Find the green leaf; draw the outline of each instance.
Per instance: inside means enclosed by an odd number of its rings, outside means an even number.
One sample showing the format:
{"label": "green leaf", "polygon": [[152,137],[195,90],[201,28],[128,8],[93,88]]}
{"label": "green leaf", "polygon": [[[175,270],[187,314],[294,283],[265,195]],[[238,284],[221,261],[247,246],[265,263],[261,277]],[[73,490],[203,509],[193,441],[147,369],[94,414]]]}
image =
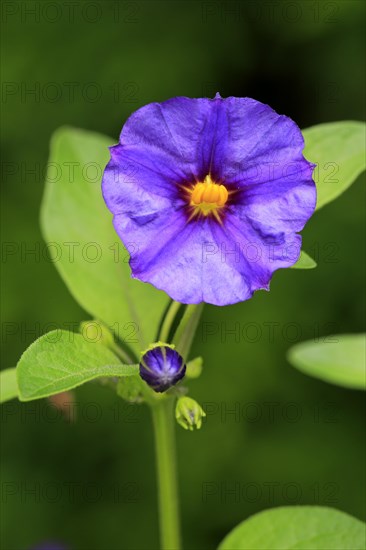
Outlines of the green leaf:
{"label": "green leaf", "polygon": [[365,362],[366,348],[366,334],[345,334],[325,337],[323,341],[319,342],[309,341],[298,344],[289,349],[287,357],[290,363],[299,370],[306,374],[337,385],[357,389],[366,389],[366,366]]}
{"label": "green leaf", "polygon": [[317,264],[308,254],[303,251],[301,251],[300,256],[298,260],[292,267],[292,268],[297,269],[311,269],[316,268]]}
{"label": "green leaf", "polygon": [[365,145],[365,123],[356,121],[341,121],[313,126],[303,131],[305,142],[304,157],[317,165],[314,171],[314,177],[317,187],[317,209],[332,201],[346,190],[366,168]]}
{"label": "green leaf", "polygon": [[18,397],[18,387],[16,377],[16,368],[11,368],[0,371],[0,403],[3,403],[14,398]]}
{"label": "green leaf", "polygon": [[112,223],[112,217],[103,200],[101,189],[101,180],[103,171],[109,159],[108,146],[114,143],[112,139],[98,134],[70,128],[61,128],[53,135],[44,197],[41,212],[41,222],[43,233],[57,268],[73,296],[93,317],[102,321],[117,334],[117,336],[136,352],[146,347],[154,340],[156,329],[168,303],[168,296],[150,285],[132,279],[128,262],[128,254],[114,230]]}
{"label": "green leaf", "polygon": [[85,340],[82,335],[62,330],[54,330],[40,337],[23,353],[17,365],[17,378],[19,390],[19,397],[22,402],[49,396],[73,388],[93,379],[103,376],[132,376],[138,371],[138,365],[125,365],[120,362],[114,353],[100,343]]}
{"label": "green leaf", "polygon": [[266,510],[255,515],[240,524],[223,540],[218,550],[351,550],[361,550],[365,548],[365,524],[349,515],[331,508],[311,506],[291,506]]}

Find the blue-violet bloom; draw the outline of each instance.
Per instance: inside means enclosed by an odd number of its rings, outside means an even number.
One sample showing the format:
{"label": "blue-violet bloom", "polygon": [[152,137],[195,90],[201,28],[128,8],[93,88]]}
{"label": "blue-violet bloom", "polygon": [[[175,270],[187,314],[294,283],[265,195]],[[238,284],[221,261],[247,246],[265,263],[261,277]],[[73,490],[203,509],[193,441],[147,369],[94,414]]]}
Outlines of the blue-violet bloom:
{"label": "blue-violet bloom", "polygon": [[144,353],[140,361],[139,370],[141,378],[156,392],[163,392],[177,383],[184,377],[186,370],[186,366],[182,357],[172,346],[156,344],[151,346],[151,349]]}
{"label": "blue-violet bloom", "polygon": [[111,147],[111,157],[103,177],[103,196],[113,215],[115,229],[129,251],[132,276],[165,291],[174,300],[189,304],[204,302],[219,305],[230,304],[249,299],[257,289],[269,289],[269,283],[275,270],[292,266],[299,257],[301,246],[301,230],[314,211],[316,202],[316,190],[312,175],[314,166],[303,157],[304,140],[299,128],[290,118],[278,114],[267,105],[249,98],[221,98],[218,93],[214,99],[178,97],[159,103],[148,104],[132,114],[123,127],[119,144]]}

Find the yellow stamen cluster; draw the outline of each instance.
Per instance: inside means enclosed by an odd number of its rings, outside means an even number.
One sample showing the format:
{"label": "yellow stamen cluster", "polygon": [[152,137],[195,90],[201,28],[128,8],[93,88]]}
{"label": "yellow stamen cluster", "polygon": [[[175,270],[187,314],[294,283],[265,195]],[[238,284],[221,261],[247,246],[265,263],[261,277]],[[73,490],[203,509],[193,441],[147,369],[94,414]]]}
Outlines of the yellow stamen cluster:
{"label": "yellow stamen cluster", "polygon": [[219,218],[218,211],[223,207],[224,207],[228,199],[229,193],[225,186],[221,184],[216,184],[212,179],[210,175],[207,175],[203,182],[197,182],[190,191],[190,206],[194,207],[193,216],[202,213],[205,217],[212,213],[218,220]]}

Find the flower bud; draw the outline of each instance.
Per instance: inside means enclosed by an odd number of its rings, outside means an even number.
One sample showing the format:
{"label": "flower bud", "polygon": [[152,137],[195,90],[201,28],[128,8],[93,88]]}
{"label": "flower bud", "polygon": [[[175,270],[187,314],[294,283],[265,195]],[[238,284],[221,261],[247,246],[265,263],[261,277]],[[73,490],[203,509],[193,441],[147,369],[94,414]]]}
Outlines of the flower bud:
{"label": "flower bud", "polygon": [[185,376],[186,366],[182,357],[173,347],[159,343],[153,346],[146,352],[142,356],[139,367],[141,378],[156,392],[164,392],[182,379]]}
{"label": "flower bud", "polygon": [[206,414],[200,405],[194,400],[190,398],[185,396],[178,399],[175,414],[177,422],[185,429],[192,431],[196,428],[196,429],[200,429],[202,424],[202,418],[206,416]]}
{"label": "flower bud", "polygon": [[186,371],[187,378],[195,379],[199,377],[201,375],[203,367],[203,361],[202,357],[197,357],[187,363],[187,373]]}
{"label": "flower bud", "polygon": [[136,375],[120,377],[117,386],[117,394],[124,399],[130,403],[142,403],[144,399],[143,398],[143,393],[141,387],[143,383],[140,377],[136,373]]}

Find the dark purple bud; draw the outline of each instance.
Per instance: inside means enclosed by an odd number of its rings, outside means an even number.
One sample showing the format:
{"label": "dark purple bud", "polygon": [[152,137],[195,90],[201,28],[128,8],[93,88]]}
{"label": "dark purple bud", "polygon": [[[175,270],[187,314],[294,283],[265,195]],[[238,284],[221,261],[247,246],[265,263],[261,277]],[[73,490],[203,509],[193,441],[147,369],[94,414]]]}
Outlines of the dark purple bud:
{"label": "dark purple bud", "polygon": [[186,370],[186,366],[181,355],[171,347],[166,345],[157,345],[145,353],[142,357],[139,365],[141,378],[156,392],[164,392],[183,378]]}

